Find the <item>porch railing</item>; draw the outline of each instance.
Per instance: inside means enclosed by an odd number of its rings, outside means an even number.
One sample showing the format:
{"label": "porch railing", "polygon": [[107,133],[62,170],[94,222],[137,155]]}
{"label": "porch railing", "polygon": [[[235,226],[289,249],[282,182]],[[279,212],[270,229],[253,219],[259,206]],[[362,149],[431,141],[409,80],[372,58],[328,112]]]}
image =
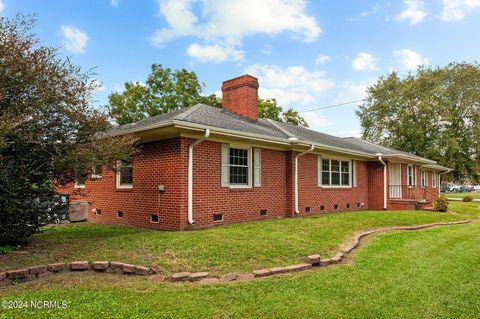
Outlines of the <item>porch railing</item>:
{"label": "porch railing", "polygon": [[389,191],[388,195],[389,199],[407,199],[420,201],[424,200],[428,201],[432,201],[438,197],[438,188],[433,188],[429,186],[428,187],[424,187],[417,185],[418,186],[400,185],[389,185]]}

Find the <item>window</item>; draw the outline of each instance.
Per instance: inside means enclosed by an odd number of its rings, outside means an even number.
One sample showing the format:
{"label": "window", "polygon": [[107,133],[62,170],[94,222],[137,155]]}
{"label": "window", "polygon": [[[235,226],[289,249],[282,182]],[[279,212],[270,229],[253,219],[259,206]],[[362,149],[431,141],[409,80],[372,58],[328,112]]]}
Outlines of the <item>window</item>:
{"label": "window", "polygon": [[339,205],[338,204],[334,204],[334,208],[335,210],[339,209]]}
{"label": "window", "polygon": [[360,208],[361,207],[361,203],[358,202],[357,204],[357,208]]}
{"label": "window", "polygon": [[310,213],[311,211],[311,207],[306,207],[305,210],[306,213]]}
{"label": "window", "polygon": [[223,221],[223,214],[214,214],[213,217],[214,222],[219,222]]}
{"label": "window", "polygon": [[323,205],[320,206],[320,211],[324,211],[325,210],[325,206]]}
{"label": "window", "polygon": [[351,208],[351,204],[349,203],[347,203],[346,206],[347,209]]}
{"label": "window", "polygon": [[74,182],[74,188],[85,188],[85,184],[86,178],[85,174],[78,174]]}
{"label": "window", "polygon": [[92,170],[91,178],[94,179],[101,179],[102,177],[102,166],[100,163],[99,165],[95,165]]}
{"label": "window", "polygon": [[321,185],[324,186],[346,187],[350,187],[351,166],[351,162],[347,161],[328,159],[321,159],[321,173],[319,177],[321,178]]}
{"label": "window", "polygon": [[150,217],[150,221],[153,223],[158,223],[159,221],[159,216],[156,214],[151,214]]}
{"label": "window", "polygon": [[426,171],[422,170],[421,171],[421,185],[424,189],[427,186]]}
{"label": "window", "polygon": [[413,166],[409,165],[407,167],[407,180],[408,186],[412,187],[414,184],[414,175]]}
{"label": "window", "polygon": [[101,215],[102,213],[101,209],[95,208],[97,209],[93,209],[93,211],[95,214],[96,215]]}
{"label": "window", "polygon": [[261,209],[263,210],[260,210],[260,215],[262,216],[266,216],[268,213],[269,212],[265,209]]}
{"label": "window", "polygon": [[117,217],[119,218],[123,218],[124,213],[122,212],[124,211],[117,211]]}
{"label": "window", "polygon": [[437,187],[437,174],[439,173],[435,172],[432,172],[432,187],[435,188]]}
{"label": "window", "polygon": [[121,160],[117,162],[117,174],[116,183],[117,188],[132,188],[133,182],[133,161],[131,158],[126,160]]}
{"label": "window", "polygon": [[246,148],[234,148],[230,147],[229,150],[229,177],[230,185],[245,186],[250,186],[250,150]]}

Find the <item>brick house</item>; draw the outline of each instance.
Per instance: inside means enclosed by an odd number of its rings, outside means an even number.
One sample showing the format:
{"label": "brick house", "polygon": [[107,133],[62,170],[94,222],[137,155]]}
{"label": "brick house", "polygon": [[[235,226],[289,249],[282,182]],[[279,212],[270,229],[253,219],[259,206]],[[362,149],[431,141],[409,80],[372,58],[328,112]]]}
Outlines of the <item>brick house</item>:
{"label": "brick house", "polygon": [[223,82],[223,109],[199,104],[118,127],[112,131],[112,135],[134,133],[141,142],[140,152],[129,161],[118,161],[116,172],[98,167],[93,175],[84,182],[59,188],[58,192],[70,194],[71,203],[88,211],[88,221],[94,223],[123,224],[169,230],[179,230],[261,219],[299,216],[339,211],[398,209],[417,209],[427,206],[439,196],[440,174],[449,171],[431,160],[355,138],[341,138],[271,120],[258,118],[257,98],[258,80],[250,75],[245,75]]}

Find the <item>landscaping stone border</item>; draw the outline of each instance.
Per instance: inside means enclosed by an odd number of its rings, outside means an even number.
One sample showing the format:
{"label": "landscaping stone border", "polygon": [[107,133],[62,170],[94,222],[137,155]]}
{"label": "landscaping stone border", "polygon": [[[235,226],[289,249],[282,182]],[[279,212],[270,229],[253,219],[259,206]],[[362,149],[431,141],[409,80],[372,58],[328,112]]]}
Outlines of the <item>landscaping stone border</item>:
{"label": "landscaping stone border", "polygon": [[363,231],[354,235],[353,239],[347,242],[342,245],[339,252],[333,257],[327,259],[323,259],[318,255],[309,255],[304,258],[304,263],[293,265],[254,270],[250,273],[239,274],[233,273],[228,273],[223,275],[218,278],[214,277],[209,277],[209,272],[198,272],[194,273],[186,272],[181,272],[173,274],[169,277],[159,274],[160,269],[157,264],[150,267],[129,264],[116,261],[95,261],[91,264],[87,261],[76,261],[68,263],[55,263],[2,272],[0,272],[0,287],[32,280],[65,271],[79,272],[86,271],[90,271],[143,276],[148,276],[149,280],[153,282],[162,282],[166,281],[175,282],[189,282],[201,284],[214,284],[232,282],[242,282],[270,276],[299,271],[309,270],[315,267],[324,267],[340,263],[344,258],[358,248],[364,238],[375,233],[380,233],[393,230],[398,230],[403,231],[424,229],[439,226],[453,225],[470,223],[473,220],[462,220],[464,221],[443,222],[411,226],[394,226],[377,228]]}

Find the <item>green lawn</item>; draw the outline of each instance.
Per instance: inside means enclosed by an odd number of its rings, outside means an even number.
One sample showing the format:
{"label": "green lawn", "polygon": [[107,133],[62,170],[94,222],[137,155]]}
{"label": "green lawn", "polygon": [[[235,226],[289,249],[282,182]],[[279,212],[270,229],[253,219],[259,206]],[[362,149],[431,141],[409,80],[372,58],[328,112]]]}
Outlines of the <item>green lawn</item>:
{"label": "green lawn", "polygon": [[305,218],[268,220],[231,225],[190,232],[166,232],[134,228],[93,224],[73,224],[54,227],[47,227],[43,233],[36,235],[31,243],[22,249],[29,251],[28,255],[16,255],[12,254],[0,255],[0,269],[5,270],[37,265],[52,262],[82,260],[102,260],[119,261],[143,265],[159,264],[164,274],[181,271],[208,271],[214,275],[230,272],[246,272],[254,269],[299,263],[306,255],[318,253],[324,258],[331,257],[336,253],[340,244],[357,231],[380,226],[408,225],[465,219],[465,211],[461,214],[420,211],[364,211],[355,212],[318,215]]}
{"label": "green lawn", "polygon": [[[150,283],[145,277],[84,273],[66,273],[45,278],[0,290],[0,299],[19,300],[55,300],[66,301],[69,307],[65,309],[35,310],[31,309],[13,310],[0,310],[0,318],[233,318],[319,318],[478,318],[480,313],[480,250],[480,224],[476,220],[473,224],[447,226],[417,231],[394,231],[374,236],[354,255],[351,263],[295,274],[268,278],[254,282],[206,286],[196,286],[189,284]],[[480,204],[455,203],[452,208],[464,216],[479,217]],[[332,218],[342,226],[349,214],[321,216],[327,221]],[[406,218],[409,214],[394,213],[390,218]],[[453,215],[434,215],[446,218]],[[313,224],[318,221],[306,218]]]}
{"label": "green lawn", "polygon": [[448,198],[463,198],[466,196],[472,196],[473,198],[480,199],[480,192],[465,192],[463,193],[442,193]]}

